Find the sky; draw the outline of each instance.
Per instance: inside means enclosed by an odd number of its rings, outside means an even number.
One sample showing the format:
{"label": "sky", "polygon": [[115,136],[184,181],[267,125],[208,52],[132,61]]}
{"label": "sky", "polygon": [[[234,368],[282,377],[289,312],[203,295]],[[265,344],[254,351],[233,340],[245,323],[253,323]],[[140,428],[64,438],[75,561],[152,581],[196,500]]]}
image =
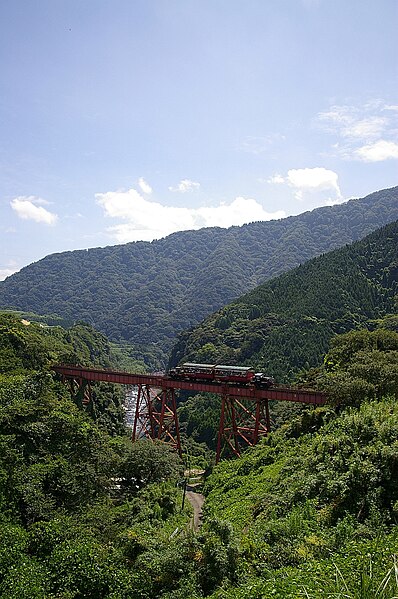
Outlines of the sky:
{"label": "sky", "polygon": [[161,238],[173,232],[211,226],[226,227],[298,214],[316,207],[335,204],[398,184],[398,0],[3,0],[0,4],[0,279],[51,253]]}

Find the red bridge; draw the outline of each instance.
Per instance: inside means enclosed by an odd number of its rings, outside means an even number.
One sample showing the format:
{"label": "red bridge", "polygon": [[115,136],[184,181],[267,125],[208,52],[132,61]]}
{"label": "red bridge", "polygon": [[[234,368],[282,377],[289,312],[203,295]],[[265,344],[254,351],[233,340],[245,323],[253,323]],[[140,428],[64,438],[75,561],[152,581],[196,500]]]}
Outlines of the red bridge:
{"label": "red bridge", "polygon": [[242,446],[255,445],[261,437],[265,436],[270,430],[269,401],[275,400],[317,405],[323,405],[327,402],[325,394],[308,390],[299,390],[275,386],[265,389],[260,389],[253,386],[243,386],[236,383],[214,382],[203,382],[176,380],[166,375],[147,375],[89,368],[70,365],[56,365],[52,367],[69,386],[74,400],[82,407],[92,407],[91,383],[100,381],[138,387],[132,437],[133,442],[144,436],[153,439],[158,439],[171,443],[181,455],[182,451],[180,437],[175,394],[176,389],[200,393],[211,393],[221,395],[221,408],[217,447],[217,463],[225,449],[229,448],[238,457]]}

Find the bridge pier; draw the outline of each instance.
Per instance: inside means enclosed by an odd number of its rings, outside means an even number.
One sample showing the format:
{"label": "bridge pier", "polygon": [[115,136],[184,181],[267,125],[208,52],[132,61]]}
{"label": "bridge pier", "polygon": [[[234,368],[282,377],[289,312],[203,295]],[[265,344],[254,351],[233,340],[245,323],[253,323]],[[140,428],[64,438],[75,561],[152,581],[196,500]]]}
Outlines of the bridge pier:
{"label": "bridge pier", "polygon": [[166,388],[158,389],[148,385],[138,385],[138,393],[133,427],[132,442],[144,437],[151,439],[157,439],[171,444],[178,452],[181,457],[182,452],[175,394],[174,388]]}
{"label": "bridge pier", "polygon": [[85,408],[88,411],[93,414],[94,412],[94,404],[92,400],[92,392],[91,385],[90,381],[84,378],[80,377],[79,378],[73,377],[72,378],[66,377],[62,377],[63,382],[66,383],[69,388],[73,400],[81,409]]}
{"label": "bridge pier", "polygon": [[218,463],[226,450],[239,457],[243,448],[249,446],[255,445],[261,437],[266,436],[270,430],[270,417],[268,400],[258,398],[248,401],[240,400],[236,397],[228,395],[228,390],[225,390],[222,396],[220,420],[218,434],[216,456],[216,463]]}

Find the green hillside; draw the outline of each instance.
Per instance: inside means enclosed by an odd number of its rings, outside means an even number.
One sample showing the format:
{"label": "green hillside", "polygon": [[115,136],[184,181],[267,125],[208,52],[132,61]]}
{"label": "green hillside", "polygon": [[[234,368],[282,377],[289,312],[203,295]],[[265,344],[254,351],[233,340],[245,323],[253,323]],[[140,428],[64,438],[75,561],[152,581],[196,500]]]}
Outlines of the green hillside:
{"label": "green hillside", "polygon": [[[47,321],[54,322],[54,317],[39,317],[35,314],[0,312],[0,376],[19,376],[31,372],[33,377],[38,372],[43,373],[44,379],[51,373],[51,364],[62,362],[107,368],[120,368],[127,366],[132,370],[139,372],[143,369],[142,364],[129,360],[119,348],[113,347],[105,336],[86,324],[78,323],[66,329],[60,326],[48,326]],[[124,390],[105,383],[100,383],[93,386],[93,392],[96,398],[95,418],[98,424],[103,427],[111,434],[124,432]]]}
{"label": "green hillside", "polygon": [[211,228],[177,233],[151,243],[140,242],[110,247],[53,254],[13,275],[0,284],[0,306],[56,315],[71,323],[80,320],[90,323],[113,340],[128,343],[132,356],[143,357],[153,367],[162,366],[178,332],[193,326],[206,316],[266,280],[290,269],[315,256],[359,239],[379,227],[398,218],[398,187],[374,193],[360,200],[353,200],[341,205],[321,208],[296,216],[276,221],[254,223],[229,229]]}
{"label": "green hillside", "polygon": [[[156,596],[158,588],[167,587],[167,582],[157,582],[152,574],[161,553],[170,545],[169,538],[176,527],[187,525],[188,514],[180,513],[181,501],[174,483],[183,475],[178,454],[162,444],[138,442],[133,447],[125,432],[117,385],[95,385],[95,410],[88,412],[81,410],[71,400],[68,389],[51,374],[51,363],[66,359],[88,365],[116,366],[108,340],[88,325],[78,325],[66,330],[59,326],[51,327],[21,319],[20,315],[0,313],[0,599],[124,599]],[[144,565],[133,569],[129,566],[142,553]]]}
{"label": "green hillside", "polygon": [[[216,467],[206,484],[206,520],[221,518],[228,521],[240,544],[242,564],[239,577],[227,588],[214,594],[218,598],[258,599],[274,597],[282,599],[312,598],[390,599],[397,595],[398,587],[396,555],[398,544],[397,513],[398,505],[398,333],[381,329],[375,332],[357,331],[338,336],[319,375],[338,396],[341,384],[347,385],[345,399],[336,412],[331,406],[307,410],[299,417],[293,419],[237,460],[225,461]],[[356,408],[344,408],[344,403],[357,403]]]}
{"label": "green hillside", "polygon": [[215,313],[194,329],[182,334],[172,353],[171,365],[182,361],[215,362],[238,364],[249,364],[272,375],[280,382],[289,381],[300,371],[319,364],[332,336],[359,327],[377,327],[376,320],[387,314],[396,314],[398,307],[398,220],[374,232],[362,240],[314,259],[262,285]]}
{"label": "green hillside", "polygon": [[58,327],[53,331],[24,322],[9,313],[0,318],[1,373],[0,378],[0,599],[201,599],[207,597],[214,599],[392,599],[398,592],[396,573],[398,498],[398,332],[384,330],[351,332],[337,337],[316,379],[336,392],[337,407],[309,408],[238,459],[219,463],[206,479],[203,525],[197,534],[190,529],[188,512],[182,510],[181,493],[175,485],[183,476],[178,456],[163,444],[142,441],[132,445],[128,438],[98,422],[72,402],[64,385],[55,380],[48,371],[49,360],[61,357],[65,350],[90,363],[88,354],[107,362],[109,354],[105,340],[91,329],[65,331]]}
{"label": "green hillside", "polygon": [[[96,389],[96,410],[91,414],[78,408],[71,400],[66,387],[52,376],[49,367],[53,360],[69,359],[87,364],[113,364],[113,355],[106,339],[87,325],[78,325],[68,330],[33,323],[12,314],[0,315],[0,599],[201,599],[207,597],[214,599],[392,599],[398,592],[396,573],[398,495],[398,332],[384,329],[352,331],[336,337],[321,369],[301,375],[329,392],[332,404],[318,409],[308,408],[238,459],[222,462],[211,471],[203,487],[206,497],[202,529],[195,533],[189,528],[190,512],[182,509],[181,490],[175,485],[182,480],[182,466],[176,453],[163,444],[141,441],[132,445],[122,430],[100,417],[112,412],[109,387]],[[394,317],[385,320],[393,326]]]}

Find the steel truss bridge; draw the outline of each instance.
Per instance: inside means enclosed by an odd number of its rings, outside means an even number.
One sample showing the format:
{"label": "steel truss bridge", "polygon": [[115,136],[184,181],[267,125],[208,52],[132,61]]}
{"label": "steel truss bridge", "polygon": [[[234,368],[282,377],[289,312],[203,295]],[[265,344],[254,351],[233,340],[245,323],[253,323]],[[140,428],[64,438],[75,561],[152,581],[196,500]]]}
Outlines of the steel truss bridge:
{"label": "steel truss bridge", "polygon": [[221,396],[221,408],[218,435],[216,461],[220,460],[224,452],[229,451],[240,457],[242,447],[254,445],[270,431],[269,401],[285,401],[316,405],[323,405],[327,402],[325,394],[308,390],[300,390],[275,386],[265,389],[224,382],[205,382],[174,379],[165,375],[154,374],[146,375],[61,364],[51,367],[69,387],[74,401],[81,407],[89,410],[93,408],[91,384],[99,381],[129,386],[134,386],[138,388],[132,435],[133,442],[142,437],[161,440],[170,443],[182,455],[175,391],[180,390],[198,393],[211,393]]}

